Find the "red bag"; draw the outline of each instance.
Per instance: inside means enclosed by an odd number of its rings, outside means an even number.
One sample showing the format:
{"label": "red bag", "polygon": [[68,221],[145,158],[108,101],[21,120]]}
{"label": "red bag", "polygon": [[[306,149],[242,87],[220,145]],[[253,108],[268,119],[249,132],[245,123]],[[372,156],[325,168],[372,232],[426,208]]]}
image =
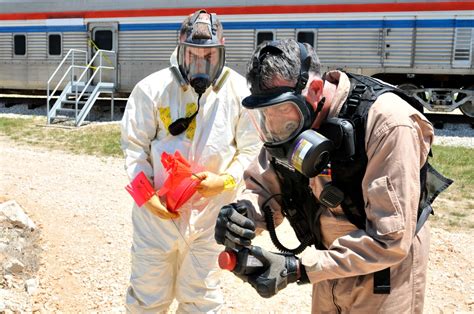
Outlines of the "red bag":
{"label": "red bag", "polygon": [[183,157],[179,151],[175,151],[174,156],[164,152],[161,157],[161,161],[168,174],[168,176],[161,189],[157,192],[159,196],[166,196],[166,207],[171,212],[177,212],[180,207],[188,200],[189,200],[196,191],[196,187],[200,184],[200,180],[194,176],[189,162]]}
{"label": "red bag", "polygon": [[155,194],[153,187],[145,175],[142,171],[136,176],[130,184],[125,187],[125,188],[130,194],[133,198],[137,205],[141,207],[145,203]]}

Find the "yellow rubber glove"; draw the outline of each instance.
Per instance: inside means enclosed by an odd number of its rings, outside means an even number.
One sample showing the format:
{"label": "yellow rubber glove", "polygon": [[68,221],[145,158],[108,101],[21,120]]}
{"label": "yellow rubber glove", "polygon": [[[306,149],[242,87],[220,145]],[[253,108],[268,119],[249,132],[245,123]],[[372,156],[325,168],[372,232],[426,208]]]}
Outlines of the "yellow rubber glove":
{"label": "yellow rubber glove", "polygon": [[218,175],[214,173],[207,171],[198,173],[193,175],[202,182],[195,188],[201,195],[205,197],[209,197],[217,195],[221,193],[225,190],[231,189],[235,187],[235,181],[233,177],[228,174],[224,174]]}
{"label": "yellow rubber glove", "polygon": [[155,193],[143,206],[146,208],[153,214],[163,219],[174,219],[179,217],[179,213],[177,213],[169,212],[166,207],[162,204],[158,196]]}

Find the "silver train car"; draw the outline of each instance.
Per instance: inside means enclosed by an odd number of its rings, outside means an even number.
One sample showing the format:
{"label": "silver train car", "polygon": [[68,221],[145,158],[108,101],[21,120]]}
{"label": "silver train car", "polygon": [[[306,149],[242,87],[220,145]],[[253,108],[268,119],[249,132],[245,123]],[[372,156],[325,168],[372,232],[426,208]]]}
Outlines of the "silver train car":
{"label": "silver train car", "polygon": [[[43,91],[48,90],[48,96],[67,87],[67,82],[83,81],[84,89],[98,83],[110,82],[108,92],[127,95],[138,81],[153,72],[169,66],[169,58],[176,46],[179,26],[184,17],[201,7],[217,13],[223,23],[226,40],[226,61],[228,66],[243,74],[254,48],[263,41],[286,38],[292,38],[309,43],[315,47],[323,65],[323,70],[338,69],[374,76],[410,91],[430,110],[447,112],[458,108],[467,116],[474,118],[474,1],[423,1],[419,0],[391,1],[347,1],[283,0],[237,1],[210,0],[206,1],[121,0],[41,1],[0,1],[0,90]],[[60,65],[70,70],[59,71]],[[100,69],[100,74],[94,74],[94,69]]]}

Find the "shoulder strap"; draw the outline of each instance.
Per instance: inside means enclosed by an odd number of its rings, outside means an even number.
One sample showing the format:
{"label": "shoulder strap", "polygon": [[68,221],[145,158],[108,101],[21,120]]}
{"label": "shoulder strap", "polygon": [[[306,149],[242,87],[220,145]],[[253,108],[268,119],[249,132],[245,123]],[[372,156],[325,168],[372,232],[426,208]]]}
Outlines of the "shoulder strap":
{"label": "shoulder strap", "polygon": [[[356,154],[350,161],[344,162],[332,162],[333,183],[344,192],[345,198],[341,205],[348,219],[359,228],[365,229],[366,216],[361,184],[367,165],[367,158],[365,150],[365,136],[368,111],[377,98],[384,93],[391,92],[397,95],[421,112],[423,111],[423,106],[415,99],[396,87],[389,85],[374,78],[351,73],[346,73],[350,79],[351,85],[349,95],[341,110],[339,117],[346,119],[352,122],[354,126],[356,137]],[[420,200],[424,198],[424,194],[426,179],[426,164],[420,172],[421,189]],[[417,215],[421,217],[421,211]]]}
{"label": "shoulder strap", "polygon": [[351,84],[349,94],[340,111],[339,117],[348,120],[353,124],[355,133],[355,154],[351,159],[347,160],[331,162],[332,179],[332,184],[344,192],[344,199],[340,205],[349,221],[361,229],[365,229],[366,216],[361,183],[364,176],[367,165],[367,158],[365,150],[365,132],[368,113],[369,109],[384,87],[371,78],[354,74],[347,73]]}
{"label": "shoulder strap", "polygon": [[[341,205],[348,219],[359,228],[365,229],[366,216],[361,184],[367,165],[367,158],[365,150],[365,134],[368,111],[377,98],[384,93],[389,92],[396,94],[420,112],[423,113],[423,106],[419,101],[397,88],[379,81],[373,78],[355,74],[347,73],[351,83],[351,90],[346,102],[341,110],[340,117],[347,119],[354,124],[356,135],[356,147],[359,149],[351,162],[345,163],[332,163],[333,182],[345,193],[345,198]],[[416,234],[418,232],[433,211],[431,205],[437,195],[449,186],[453,181],[440,175],[427,161],[420,171],[420,198],[417,219]],[[385,294],[390,293],[390,267],[374,273],[374,285],[373,290],[374,294]]]}

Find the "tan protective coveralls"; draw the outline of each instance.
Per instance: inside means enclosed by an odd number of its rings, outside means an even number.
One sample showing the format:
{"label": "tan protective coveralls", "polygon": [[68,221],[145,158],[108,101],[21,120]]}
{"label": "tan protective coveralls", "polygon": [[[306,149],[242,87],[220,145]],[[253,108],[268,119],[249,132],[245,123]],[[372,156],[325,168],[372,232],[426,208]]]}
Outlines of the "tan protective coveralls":
{"label": "tan protective coveralls", "polygon": [[[245,79],[233,70],[226,67],[217,83],[221,88],[216,91],[211,87],[201,96],[200,109],[195,119],[184,133],[173,137],[168,131],[168,125],[179,118],[189,116],[196,111],[198,96],[190,86],[185,92],[169,68],[150,75],[137,84],[129,98],[122,122],[122,148],[124,152],[127,173],[131,181],[142,170],[153,182],[156,190],[162,186],[167,175],[161,162],[162,152],[173,154],[177,149],[192,164],[201,166],[206,170],[218,174],[227,173],[233,176],[238,184],[242,182],[243,171],[257,155],[261,145],[258,135],[241,104],[242,98],[250,94]],[[133,237],[131,278],[126,301],[128,310],[132,312],[164,312],[175,298],[179,303],[178,312],[215,312],[220,309],[223,299],[219,284],[218,253],[224,249],[214,241],[214,226],[220,208],[233,200],[239,187],[210,198],[203,198],[197,193],[180,208],[180,218],[173,220],[163,220],[152,214],[144,207],[134,207],[132,215],[134,232]]]}
{"label": "tan protective coveralls", "polygon": [[[313,287],[312,313],[422,313],[429,248],[429,227],[427,222],[415,237],[420,188],[420,169],[426,161],[433,138],[433,128],[428,120],[395,94],[387,93],[380,96],[369,110],[365,141],[368,163],[362,186],[367,215],[366,230],[360,230],[348,221],[340,207],[324,210],[321,217],[322,239],[327,250],[306,249],[301,258]],[[260,228],[266,228],[259,206],[272,194],[280,193],[280,188],[276,175],[267,158],[266,152],[263,148],[257,162],[253,163],[245,175],[247,187],[243,198],[251,200],[257,209],[249,213]],[[333,70],[325,79],[337,85],[336,93],[328,117],[336,117],[349,94],[350,83],[346,74]],[[373,273],[388,267],[391,271],[391,294],[373,294]],[[320,195],[323,185],[331,180],[329,176],[320,175],[310,180],[310,185],[316,197]],[[280,206],[274,197],[270,204],[275,213],[275,223],[281,222]]]}

